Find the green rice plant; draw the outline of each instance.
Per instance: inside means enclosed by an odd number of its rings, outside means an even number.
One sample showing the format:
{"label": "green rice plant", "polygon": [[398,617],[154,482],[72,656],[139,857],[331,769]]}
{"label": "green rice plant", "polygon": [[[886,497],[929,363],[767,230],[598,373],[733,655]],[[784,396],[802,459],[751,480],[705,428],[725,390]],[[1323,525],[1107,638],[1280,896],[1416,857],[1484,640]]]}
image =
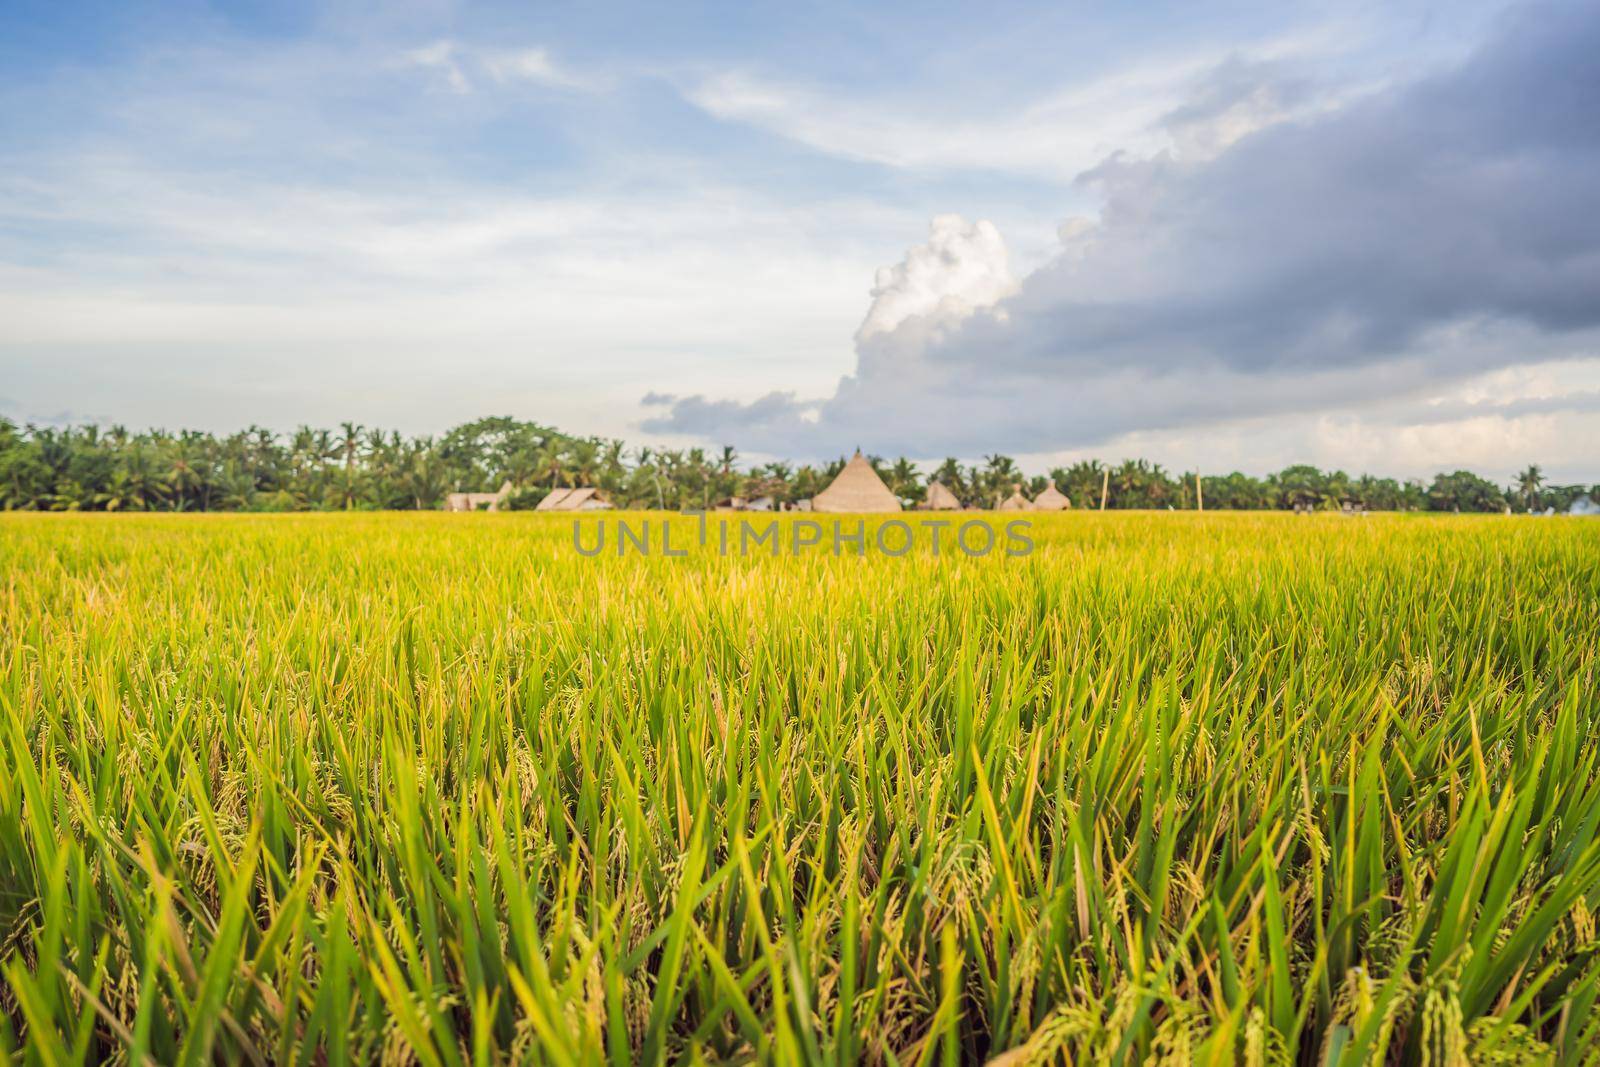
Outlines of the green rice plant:
{"label": "green rice plant", "polygon": [[[569,517],[515,515],[0,516],[0,1051],[18,1063],[633,1063],[1582,1064],[1600,1062],[1600,742],[1600,523],[1494,517],[1037,514],[1028,555],[853,551],[578,555]],[[677,518],[678,544],[694,541],[695,520]]]}

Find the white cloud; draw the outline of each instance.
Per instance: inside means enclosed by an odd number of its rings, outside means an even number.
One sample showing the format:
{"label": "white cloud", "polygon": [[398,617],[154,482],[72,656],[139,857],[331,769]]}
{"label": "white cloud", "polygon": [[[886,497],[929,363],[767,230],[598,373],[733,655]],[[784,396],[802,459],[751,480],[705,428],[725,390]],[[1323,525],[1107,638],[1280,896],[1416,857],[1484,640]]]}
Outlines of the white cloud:
{"label": "white cloud", "polygon": [[460,64],[458,46],[450,40],[439,40],[421,47],[406,51],[402,55],[402,59],[407,63],[437,74],[443,84],[452,92],[459,94],[469,93],[471,87]]}
{"label": "white cloud", "polygon": [[502,83],[526,81],[563,89],[588,90],[595,88],[598,83],[594,77],[581,75],[559,64],[545,48],[535,47],[508,51],[485,51],[482,55],[483,66],[495,80]]}
{"label": "white cloud", "polygon": [[927,317],[940,327],[959,323],[978,309],[990,307],[1016,291],[1017,283],[1011,272],[1005,243],[992,223],[981,220],[970,225],[958,215],[940,215],[931,221],[929,242],[911,249],[899,264],[878,269],[872,293],[873,302],[856,336],[858,342],[891,332],[912,317]]}
{"label": "white cloud", "polygon": [[1328,107],[1351,90],[1335,91],[1283,73],[1280,62],[1332,46],[1318,34],[1237,50],[1212,50],[1163,57],[1047,93],[1029,102],[979,114],[963,113],[961,102],[929,98],[887,99],[830,93],[737,70],[704,78],[685,92],[691,102],[719,119],[749,124],[831,155],[905,168],[1007,171],[1054,179],[1071,179],[1117,151],[1146,156],[1167,149],[1195,158],[1213,154],[1250,132],[1301,113]]}
{"label": "white cloud", "polygon": [[577,72],[559,63],[548,50],[542,47],[528,47],[512,49],[480,48],[449,39],[441,39],[421,47],[404,51],[401,58],[404,63],[431,72],[453,93],[464,94],[472,92],[476,84],[487,80],[499,85],[531,83],[553,88],[590,91],[601,87],[603,79]]}
{"label": "white cloud", "polygon": [[[288,408],[296,419],[340,408],[425,431],[508,404],[584,432],[632,435],[641,383],[654,374],[683,390],[754,389],[778,376],[819,394],[848,369],[865,277],[884,246],[916,224],[915,218],[860,199],[818,200],[802,207],[711,182],[656,191],[537,197],[464,186],[352,191],[320,186],[238,181],[223,189],[204,176],[146,169],[122,160],[116,165],[66,166],[47,183],[0,176],[0,360],[9,395],[32,411],[64,407],[110,411],[131,424],[243,425]],[[6,254],[4,224],[13,229],[70,226],[83,233],[115,227],[128,243],[65,242],[31,262]]]}
{"label": "white cloud", "polygon": [[1333,399],[1317,411],[1244,415],[1202,426],[1117,433],[1091,446],[1022,455],[1024,468],[1039,471],[1085,459],[1149,458],[1176,470],[1199,468],[1209,474],[1238,470],[1260,475],[1293,463],[1309,463],[1328,469],[1427,479],[1439,471],[1465,468],[1505,482],[1530,462],[1542,465],[1553,482],[1589,482],[1596,477],[1592,457],[1600,453],[1600,358],[1538,363],[1474,376],[1458,383],[1383,400],[1354,403]]}
{"label": "white cloud", "polygon": [[1071,177],[1120,147],[1154,148],[1158,137],[1148,130],[1175,101],[1170,73],[1141,72],[1045,99],[1008,116],[986,115],[963,119],[936,112],[891,112],[873,103],[770,82],[748,74],[726,73],[707,80],[688,92],[689,100],[717,118],[751,124],[831,155],[907,168],[948,168],[1008,170],[1059,178]]}

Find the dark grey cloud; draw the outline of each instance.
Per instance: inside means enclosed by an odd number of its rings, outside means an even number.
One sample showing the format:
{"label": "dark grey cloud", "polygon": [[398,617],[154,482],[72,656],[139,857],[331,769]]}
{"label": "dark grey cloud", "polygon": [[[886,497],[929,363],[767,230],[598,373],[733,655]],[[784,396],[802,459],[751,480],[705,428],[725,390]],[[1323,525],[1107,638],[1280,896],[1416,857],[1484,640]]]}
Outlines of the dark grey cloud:
{"label": "dark grey cloud", "polygon": [[[720,433],[747,430],[765,433],[775,426],[803,424],[803,413],[813,406],[800,401],[793,392],[775,391],[748,403],[729,400],[711,400],[699,395],[670,399],[670,412],[661,418],[645,420],[644,427],[654,432],[677,432],[680,425],[715,427]],[[647,405],[660,404],[660,394],[647,394],[642,403]]]}
{"label": "dark grey cloud", "polygon": [[[1600,412],[1600,390],[1581,390],[1561,395],[1522,398],[1499,403],[1480,402],[1473,404],[1463,405],[1458,417],[1474,417],[1482,415],[1495,415],[1506,417],[1568,413],[1592,414]],[[1442,420],[1446,414],[1440,411],[1436,416]]]}
{"label": "dark grey cloud", "polygon": [[[1455,69],[1358,98],[1336,110],[1275,122],[1207,156],[1171,153],[1143,160],[1116,155],[1078,180],[1103,198],[1099,219],[1064,225],[1062,252],[996,307],[953,320],[919,316],[857,343],[858,366],[820,406],[775,393],[748,405],[687,396],[646,424],[651,430],[737,436],[746,448],[829,453],[845,438],[879,450],[920,455],[1001,448],[1026,452],[1084,446],[1120,433],[1383,399],[1515,364],[1600,352],[1600,4],[1529,5],[1507,14],[1481,49]],[[1283,110],[1309,91],[1275,70],[1223,68],[1168,123],[1197,129],[1242,106]]]}
{"label": "dark grey cloud", "polygon": [[1504,400],[1486,399],[1471,401],[1454,400],[1447,402],[1423,404],[1407,404],[1396,410],[1382,412],[1377,420],[1392,425],[1400,424],[1414,426],[1454,422],[1471,418],[1494,417],[1510,419],[1532,416],[1563,414],[1591,415],[1600,412],[1600,390],[1584,389],[1558,395],[1523,397]]}

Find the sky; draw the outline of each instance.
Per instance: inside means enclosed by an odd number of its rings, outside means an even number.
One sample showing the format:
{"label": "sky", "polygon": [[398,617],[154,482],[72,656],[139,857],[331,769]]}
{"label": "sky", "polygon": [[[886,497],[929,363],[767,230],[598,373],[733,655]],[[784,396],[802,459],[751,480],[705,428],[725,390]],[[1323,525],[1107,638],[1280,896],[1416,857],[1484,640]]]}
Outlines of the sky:
{"label": "sky", "polygon": [[746,457],[830,458],[855,448],[924,460],[1005,452],[1035,471],[1078,458],[1144,456],[1178,469],[1269,471],[1297,462],[1406,477],[1465,467],[1502,479],[1535,462],[1555,481],[1600,479],[1600,4],[1562,3],[745,4],[73,2],[10,1],[0,9],[0,414],[14,421],[208,429],[359,423],[426,435],[492,413],[642,444],[737,446]]}

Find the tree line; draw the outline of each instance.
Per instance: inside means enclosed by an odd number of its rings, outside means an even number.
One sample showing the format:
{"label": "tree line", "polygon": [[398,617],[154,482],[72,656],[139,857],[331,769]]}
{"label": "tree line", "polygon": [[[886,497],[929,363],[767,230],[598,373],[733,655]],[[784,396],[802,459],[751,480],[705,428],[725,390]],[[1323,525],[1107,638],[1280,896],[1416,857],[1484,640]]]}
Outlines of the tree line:
{"label": "tree line", "polygon": [[[808,498],[825,488],[845,463],[742,465],[737,450],[630,448],[621,440],[573,436],[533,422],[495,416],[466,423],[436,437],[410,437],[345,422],[336,430],[303,427],[285,435],[258,426],[223,436],[194,431],[129,432],[126,428],[22,426],[0,417],[0,508],[8,510],[196,511],[270,511],[440,508],[451,491],[492,492],[509,480],[515,489],[506,506],[531,509],[552,487],[597,486],[620,507],[669,509],[708,508],[729,497],[771,497],[781,505]],[[964,505],[991,506],[1018,487],[1032,497],[1052,483],[1082,507],[1142,508],[1263,510],[1365,508],[1371,510],[1496,511],[1564,511],[1582,495],[1600,496],[1600,486],[1548,485],[1536,465],[1505,488],[1465,470],[1439,475],[1430,482],[1351,475],[1300,464],[1260,478],[1236,472],[1197,478],[1194,472],[1174,473],[1141,458],[1110,465],[1088,459],[1035,476],[1024,475],[1011,457],[995,454],[969,465],[950,457],[928,471],[905,459],[869,458],[891,491],[910,505],[923,499],[932,480],[942,482]]]}

